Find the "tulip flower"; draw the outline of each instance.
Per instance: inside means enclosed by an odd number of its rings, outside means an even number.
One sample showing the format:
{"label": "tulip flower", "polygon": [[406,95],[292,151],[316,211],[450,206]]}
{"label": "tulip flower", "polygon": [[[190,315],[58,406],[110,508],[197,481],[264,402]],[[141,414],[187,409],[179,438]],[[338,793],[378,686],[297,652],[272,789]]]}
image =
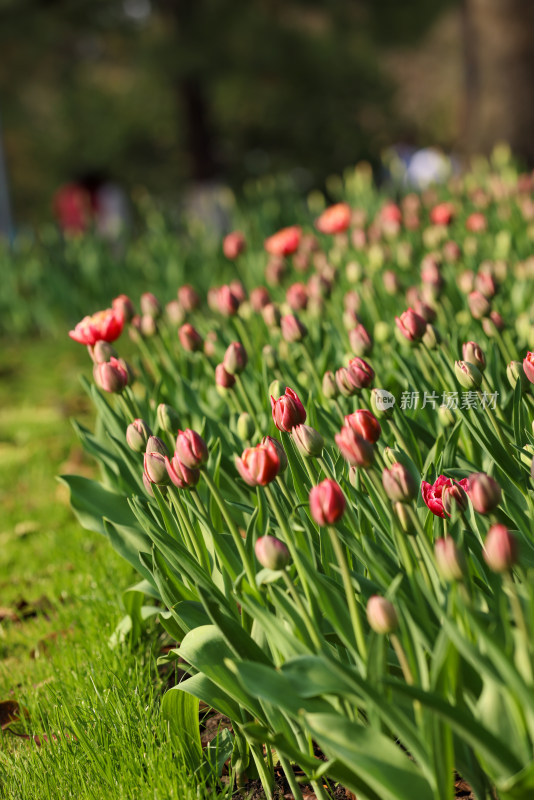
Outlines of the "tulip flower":
{"label": "tulip flower", "polygon": [[141,314],[157,319],[161,316],[162,310],[161,304],[154,294],[150,292],[141,294],[140,303]]}
{"label": "tulip flower", "polygon": [[425,333],[427,324],[424,318],[419,315],[410,307],[408,310],[402,313],[400,317],[395,317],[395,321],[398,329],[403,336],[410,342],[416,342],[420,341]]}
{"label": "tulip flower", "polygon": [[485,370],[486,364],[485,354],[478,344],[472,341],[462,344],[462,355],[464,361],[473,364],[482,372]]}
{"label": "tulip flower", "polygon": [[298,396],[293,389],[287,387],[284,395],[275,400],[271,394],[271,405],[273,420],[277,428],[282,431],[290,433],[295,426],[304,423],[306,419],[306,412]]}
{"label": "tulip flower", "polygon": [[264,247],[267,253],[274,256],[284,257],[292,254],[298,249],[301,238],[301,228],[297,226],[293,226],[282,229],[265,240]]}
{"label": "tulip flower", "polygon": [[191,284],[185,284],[178,288],[177,293],[177,297],[180,304],[184,311],[189,312],[193,311],[200,306],[200,298],[197,292]]}
{"label": "tulip flower", "polygon": [[187,351],[192,352],[201,350],[203,346],[203,338],[193,326],[189,323],[186,323],[180,327],[178,334],[181,346]]}
{"label": "tulip flower", "polygon": [[400,462],[396,462],[388,469],[384,469],[382,476],[382,483],[387,496],[392,502],[409,503],[417,496],[418,487],[409,469]]}
{"label": "tulip flower", "polygon": [[299,452],[304,458],[320,457],[324,446],[324,440],[320,433],[308,425],[301,424],[296,426],[292,430],[292,435],[293,441]]}
{"label": "tulip flower", "polygon": [[518,561],[518,549],[517,540],[504,524],[495,524],[490,527],[484,544],[483,557],[490,569],[495,572],[500,573],[509,571]]}
{"label": "tulip flower", "polygon": [[523,369],[526,377],[530,383],[534,383],[534,353],[529,351],[523,361]]}
{"label": "tulip flower", "polygon": [[165,464],[168,476],[171,483],[178,488],[182,489],[191,488],[198,484],[200,477],[200,470],[195,468],[190,468],[181,462],[176,453],[171,460],[165,455]]}
{"label": "tulip flower", "polygon": [[226,258],[230,260],[234,260],[246,250],[246,242],[244,234],[239,231],[234,231],[226,235],[223,241],[223,252]]}
{"label": "tulip flower", "polygon": [[228,347],[226,351],[222,362],[225,370],[231,375],[237,375],[243,372],[248,362],[248,356],[246,350],[240,342],[232,342]]}
{"label": "tulip flower", "polygon": [[468,481],[468,487],[467,492],[474,508],[479,513],[484,514],[488,514],[496,508],[501,501],[502,495],[501,487],[493,478],[483,472],[470,475]]}
{"label": "tulip flower", "polygon": [[282,335],[285,340],[286,341],[291,343],[301,341],[307,334],[307,327],[300,321],[296,315],[286,315],[281,318],[280,324]]}
{"label": "tulip flower", "polygon": [[128,383],[128,371],[124,362],[120,359],[111,357],[109,362],[95,364],[93,368],[93,373],[96,384],[101,389],[109,393],[121,393]]}
{"label": "tulip flower", "polygon": [[236,457],[235,462],[237,470],[245,482],[251,486],[264,486],[273,481],[279,473],[280,469],[280,461],[276,447],[271,442],[244,449],[241,457]]}
{"label": "tulip flower", "polygon": [[449,499],[445,508],[443,493],[450,492],[454,486],[459,487],[464,493],[468,491],[469,487],[469,479],[465,478],[455,483],[452,479],[448,478],[444,475],[440,475],[432,485],[426,481],[422,481],[421,488],[422,496],[424,502],[434,515],[444,518],[450,514],[450,509],[453,502],[463,502],[462,494],[453,494]]}
{"label": "tulip flower", "polygon": [[384,635],[394,632],[398,627],[399,623],[397,613],[392,603],[383,597],[374,594],[369,600],[367,604],[366,611],[367,618],[370,626],[373,631],[379,634]]}
{"label": "tulip flower", "polygon": [[342,233],[349,228],[351,220],[351,211],[350,206],[346,203],[338,203],[324,210],[315,223],[316,228],[322,233],[327,234],[333,234]]}
{"label": "tulip flower", "polygon": [[276,450],[280,463],[279,474],[282,474],[287,468],[288,464],[288,460],[287,455],[283,446],[278,440],[273,437],[268,436],[264,436],[261,443],[265,445],[270,443]]}
{"label": "tulip flower", "polygon": [[152,433],[147,423],[142,419],[136,419],[127,427],[126,436],[126,440],[129,447],[136,452],[144,452],[146,449],[147,443]]}
{"label": "tulip flower", "polygon": [[338,483],[332,479],[326,479],[319,484],[311,489],[309,496],[310,512],[313,519],[319,526],[333,525],[343,516],[346,505],[346,499]]}
{"label": "tulip flower", "polygon": [[240,301],[238,297],[227,284],[219,289],[217,296],[217,303],[219,312],[225,316],[234,316],[237,312],[240,305]]}
{"label": "tulip flower", "polygon": [[340,432],[335,435],[335,440],[344,458],[353,466],[365,468],[370,467],[374,459],[374,449],[372,443],[365,439],[351,428],[347,426],[343,426]]}
{"label": "tulip flower", "polygon": [[175,454],[186,467],[193,468],[199,468],[208,461],[208,451],[206,443],[200,435],[191,429],[187,429],[184,431],[179,431],[176,441]]}
{"label": "tulip flower", "polygon": [[306,308],[308,301],[308,294],[307,287],[302,283],[293,283],[288,289],[286,293],[286,300],[292,311],[298,311],[303,310]]}
{"label": "tulip flower", "polygon": [[267,535],[257,538],[255,545],[255,554],[258,561],[264,568],[277,571],[283,569],[289,564],[290,558],[290,554],[286,545],[280,540],[273,536]]}
{"label": "tulip flower", "polygon": [[130,322],[135,314],[135,308],[130,298],[126,294],[122,294],[112,300],[112,309],[122,315],[124,322]]}
{"label": "tulip flower", "polygon": [[97,312],[91,316],[84,317],[69,333],[70,338],[84,345],[93,346],[100,340],[107,342],[113,342],[121,335],[125,322],[125,318],[120,310],[111,308]]}
{"label": "tulip flower", "polygon": [[373,444],[377,442],[381,434],[381,426],[374,414],[370,411],[366,409],[359,409],[349,415],[345,416],[345,425],[351,428],[362,437]]}

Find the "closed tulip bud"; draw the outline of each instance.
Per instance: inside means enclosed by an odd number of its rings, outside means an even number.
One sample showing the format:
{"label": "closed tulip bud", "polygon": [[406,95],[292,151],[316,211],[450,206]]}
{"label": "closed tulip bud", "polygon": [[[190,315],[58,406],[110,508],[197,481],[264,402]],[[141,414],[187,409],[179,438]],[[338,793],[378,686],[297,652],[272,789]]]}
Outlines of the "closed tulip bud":
{"label": "closed tulip bud", "polygon": [[239,231],[234,231],[226,235],[223,241],[223,252],[226,258],[230,260],[235,260],[246,250],[246,242],[244,234]]}
{"label": "closed tulip bud", "polygon": [[126,441],[131,450],[138,452],[144,452],[149,438],[152,434],[149,425],[142,419],[136,419],[127,427],[126,436]]}
{"label": "closed tulip bud", "polygon": [[262,312],[262,316],[265,323],[267,327],[271,328],[280,327],[281,315],[279,308],[273,303],[269,303],[263,307]]}
{"label": "closed tulip bud", "polygon": [[382,483],[387,496],[392,502],[409,503],[415,498],[418,492],[418,487],[409,469],[399,462],[397,462],[388,469],[384,469],[382,476]]}
{"label": "closed tulip bud", "polygon": [[323,394],[326,399],[334,399],[339,393],[334,375],[331,371],[326,371],[323,377],[322,384],[322,390]]}
{"label": "closed tulip bud", "polygon": [[479,272],[475,277],[474,285],[476,290],[480,292],[483,296],[489,300],[497,294],[497,285],[493,276],[485,272]]}
{"label": "closed tulip bud", "polygon": [[243,451],[241,458],[236,457],[235,462],[238,472],[248,485],[253,486],[264,486],[273,481],[279,473],[280,469],[280,462],[276,448],[270,441],[264,444],[260,444],[252,448],[248,448]]}
{"label": "closed tulip bud", "polygon": [[482,375],[478,368],[475,365],[465,361],[455,361],[455,374],[458,381],[463,388],[470,390],[479,388],[482,382]]}
{"label": "closed tulip bud", "polygon": [[192,312],[200,306],[200,298],[193,286],[189,284],[186,284],[178,288],[177,295],[178,300],[182,308],[187,312]]}
{"label": "closed tulip bud", "polygon": [[348,367],[348,371],[350,372],[351,378],[358,388],[365,388],[369,387],[373,380],[375,375],[374,371],[370,365],[361,358],[356,357],[349,360]]}
{"label": "closed tulip bud", "polygon": [[178,488],[182,489],[191,488],[198,484],[200,477],[200,469],[189,468],[184,465],[175,454],[172,460],[165,456],[165,463],[169,479],[172,484]]}
{"label": "closed tulip bud", "polygon": [[300,321],[296,315],[286,315],[281,318],[280,324],[282,335],[286,341],[291,343],[301,341],[304,339],[308,332],[306,326]]}
{"label": "closed tulip bud", "polygon": [[229,286],[225,285],[219,289],[217,296],[218,311],[225,316],[234,316],[238,311],[240,304],[239,299]]}
{"label": "closed tulip bud", "polygon": [[167,447],[161,438],[153,435],[150,435],[147,441],[145,452],[150,453],[156,452],[163,455],[168,455],[168,451]]}
{"label": "closed tulip bud", "polygon": [[435,320],[437,315],[435,310],[432,306],[425,302],[417,298],[414,303],[414,309],[416,313],[420,315],[427,323],[433,323]]}
{"label": "closed tulip bud", "polygon": [[277,428],[282,431],[290,433],[296,425],[304,423],[306,419],[306,412],[297,394],[291,388],[287,387],[284,395],[275,400],[271,394],[271,406],[273,419]]}
{"label": "closed tulip bud", "polygon": [[390,418],[393,414],[393,410],[395,403],[395,398],[391,393],[384,389],[373,388],[371,391],[371,408],[376,417],[381,418]]}
{"label": "closed tulip bud", "polygon": [[491,306],[487,298],[479,291],[475,290],[468,295],[468,302],[469,308],[474,319],[481,319],[486,316],[490,311]]}
{"label": "closed tulip bud", "polygon": [[373,342],[370,335],[361,323],[354,328],[348,334],[350,346],[356,356],[362,357],[370,354],[373,348]]}
{"label": "closed tulip bud", "polygon": [[403,502],[398,501],[393,504],[393,510],[403,533],[407,535],[416,535],[416,529],[413,518],[412,518],[407,507]]}
{"label": "closed tulip bud", "polygon": [[244,370],[248,361],[248,356],[246,350],[240,342],[233,342],[228,346],[223,359],[223,365],[226,371],[232,375],[240,375]]}
{"label": "closed tulip bud", "polygon": [[496,508],[501,501],[502,494],[500,485],[491,477],[484,473],[475,473],[469,477],[469,486],[468,493],[475,511],[482,514],[488,514]]}
{"label": "closed tulip bud", "polygon": [[93,371],[95,382],[99,388],[109,393],[121,393],[128,383],[128,371],[124,364],[118,359],[111,357],[109,362],[94,364]]}
{"label": "closed tulip bud", "polygon": [[335,441],[343,456],[351,465],[363,468],[367,468],[372,465],[374,458],[374,449],[373,444],[358,434],[351,428],[347,426],[343,426],[340,432],[335,435]]}
{"label": "closed tulip bud", "polygon": [[441,342],[441,337],[438,330],[431,324],[427,324],[426,328],[425,333],[422,338],[423,342],[428,349],[432,350],[437,348]]}
{"label": "closed tulip bud", "polygon": [[148,292],[141,295],[140,304],[141,314],[157,319],[161,316],[162,310],[161,304],[154,294]]}
{"label": "closed tulip bud", "polygon": [[451,409],[444,405],[441,405],[438,409],[438,416],[441,423],[444,427],[448,427],[454,425],[456,420],[454,413]]}
{"label": "closed tulip bud", "polygon": [[270,444],[274,447],[277,453],[279,460],[280,465],[279,470],[279,474],[281,474],[287,469],[288,465],[288,460],[287,455],[283,446],[278,440],[273,437],[268,436],[264,436],[261,442],[261,444],[265,445]]}
{"label": "closed tulip bud", "polygon": [[172,435],[178,429],[179,423],[179,419],[177,411],[169,405],[162,403],[157,406],[157,421],[160,428]]}
{"label": "closed tulip bud", "polygon": [[515,388],[517,382],[520,382],[521,389],[524,391],[528,386],[529,381],[525,373],[522,362],[518,361],[511,361],[507,366],[506,374],[509,382],[512,388]]}
{"label": "closed tulip bud", "polygon": [[290,554],[288,549],[284,543],[274,536],[267,535],[257,538],[255,545],[255,554],[258,561],[262,567],[275,571],[283,570],[290,563]]}
{"label": "closed tulip bud", "polygon": [[140,319],[140,323],[139,323],[141,335],[145,338],[150,338],[154,336],[157,332],[157,323],[156,318],[152,316],[147,314],[143,314]]}
{"label": "closed tulip bud", "polygon": [[486,363],[485,354],[478,344],[472,341],[462,344],[462,350],[463,360],[474,365],[482,372],[486,369]]}
{"label": "closed tulip bud", "polygon": [[215,380],[216,384],[219,389],[228,390],[232,388],[235,384],[236,380],[235,376],[226,371],[223,363],[221,363],[216,366],[215,371]]}
{"label": "closed tulip bud", "polygon": [[112,300],[112,308],[120,314],[125,322],[130,322],[135,315],[135,308],[130,298],[126,294],[122,294]]}
{"label": "closed tulip bud", "polygon": [[345,397],[350,397],[356,394],[360,391],[360,387],[348,369],[343,366],[336,371],[335,376],[336,385],[338,392],[342,394]]}
{"label": "closed tulip bud", "polygon": [[262,311],[271,301],[269,292],[266,287],[262,286],[258,286],[251,290],[250,295],[250,301],[252,309],[257,313]]}
{"label": "closed tulip bud", "polygon": [[368,621],[370,626],[373,631],[379,634],[384,635],[392,633],[397,630],[399,623],[397,613],[392,603],[384,597],[374,595],[368,600],[366,611]]}
{"label": "closed tulip bud", "polygon": [[208,461],[208,451],[206,443],[200,435],[191,429],[187,429],[184,431],[179,431],[176,441],[175,454],[186,467],[193,468],[199,468]]}
{"label": "closed tulip bud", "polygon": [[155,452],[145,452],[144,459],[144,474],[150,483],[161,485],[169,484],[170,480],[166,467],[166,456],[159,452],[153,451]]}
{"label": "closed tulip bud", "polygon": [[518,561],[518,550],[517,541],[514,535],[502,524],[495,524],[490,527],[484,545],[483,556],[485,561],[492,571],[499,573],[508,572]]}
{"label": "closed tulip bud", "polygon": [[236,428],[237,434],[241,440],[249,440],[253,436],[255,429],[254,421],[248,412],[242,412],[238,418]]}
{"label": "closed tulip bud", "polygon": [[179,340],[182,347],[187,351],[191,352],[200,351],[203,346],[203,338],[193,326],[189,323],[186,323],[181,326],[178,332]]}
{"label": "closed tulip bud", "polygon": [[411,342],[417,342],[421,340],[426,330],[426,321],[410,307],[408,310],[402,313],[400,317],[395,317],[395,321],[398,329],[402,336]]}
{"label": "closed tulip bud", "polygon": [[287,289],[286,296],[286,301],[292,311],[298,311],[303,310],[306,308],[308,301],[308,291],[306,286],[302,283],[297,283],[293,284]]}
{"label": "closed tulip bud", "polygon": [[319,484],[311,489],[309,496],[310,512],[313,519],[319,526],[334,525],[343,516],[346,505],[345,497],[340,487],[336,481],[332,479],[326,479]]}
{"label": "closed tulip bud", "polygon": [[534,383],[534,353],[529,351],[523,361],[523,369],[526,377],[530,383]]}
{"label": "closed tulip bud", "polygon": [[490,311],[489,316],[482,319],[482,329],[489,338],[495,337],[496,332],[501,332],[505,327],[505,323],[503,318],[497,311]]}
{"label": "closed tulip bud", "polygon": [[118,358],[118,354],[114,347],[110,343],[103,340],[99,340],[94,345],[88,347],[89,353],[94,363],[97,364],[104,363],[110,361],[111,357]]}
{"label": "closed tulip bud", "polygon": [[462,512],[468,507],[468,498],[466,492],[463,487],[456,483],[451,482],[451,486],[444,486],[442,493],[442,498],[443,509],[447,515],[452,515],[453,509]]}
{"label": "closed tulip bud", "polygon": [[185,319],[185,312],[178,300],[175,299],[168,302],[165,307],[166,315],[168,320],[172,325],[177,326],[181,325]]}
{"label": "closed tulip bud", "polygon": [[295,426],[292,430],[293,441],[301,455],[305,458],[320,457],[324,446],[324,440],[320,433],[313,428],[307,425],[302,424]]}
{"label": "closed tulip bud", "polygon": [[450,536],[446,538],[441,538],[436,540],[434,550],[437,568],[440,575],[445,581],[450,582],[461,581],[467,573],[467,563],[463,552],[458,547]]}
{"label": "closed tulip bud", "polygon": [[349,415],[345,416],[345,426],[349,427],[365,439],[373,444],[377,442],[381,434],[381,427],[378,421],[372,412],[366,409],[359,409]]}

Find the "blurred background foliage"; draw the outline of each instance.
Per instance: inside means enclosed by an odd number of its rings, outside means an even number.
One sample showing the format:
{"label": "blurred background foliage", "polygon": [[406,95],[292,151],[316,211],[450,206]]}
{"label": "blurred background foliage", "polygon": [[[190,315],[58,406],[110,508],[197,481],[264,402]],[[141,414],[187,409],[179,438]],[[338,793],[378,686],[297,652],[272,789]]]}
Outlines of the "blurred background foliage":
{"label": "blurred background foliage", "polygon": [[519,157],[534,161],[534,4],[529,0],[257,0],[0,0],[0,111],[15,217],[20,222],[34,222],[51,217],[51,197],[59,185],[91,172],[116,181],[128,191],[141,186],[165,200],[175,200],[187,186],[221,182],[235,187],[259,175],[290,171],[303,187],[320,186],[328,175],[366,158],[376,167],[383,149],[390,144],[437,145],[463,153],[488,152],[498,138],[507,140]]}

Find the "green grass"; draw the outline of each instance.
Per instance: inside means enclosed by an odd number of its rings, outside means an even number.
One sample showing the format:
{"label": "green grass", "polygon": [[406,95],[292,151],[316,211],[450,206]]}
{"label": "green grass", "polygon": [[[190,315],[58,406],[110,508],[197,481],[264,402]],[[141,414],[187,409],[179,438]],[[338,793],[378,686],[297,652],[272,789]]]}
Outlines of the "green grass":
{"label": "green grass", "polygon": [[[223,787],[211,792],[187,770],[183,759],[172,743],[158,709],[168,675],[159,673],[155,664],[164,638],[156,622],[134,650],[126,643],[111,650],[108,640],[120,618],[121,592],[136,580],[134,573],[101,536],[82,530],[70,512],[66,490],[55,480],[59,472],[91,473],[93,466],[83,456],[68,419],[72,416],[87,424],[90,414],[78,381],[79,372],[91,370],[86,352],[69,341],[18,343],[3,342],[0,389],[0,503],[3,510],[0,525],[0,683],[0,700],[18,700],[28,714],[13,730],[50,739],[38,746],[33,739],[25,739],[6,732],[0,733],[0,797],[4,800],[122,799],[187,800],[225,793]],[[17,621],[8,618],[24,602]]]}

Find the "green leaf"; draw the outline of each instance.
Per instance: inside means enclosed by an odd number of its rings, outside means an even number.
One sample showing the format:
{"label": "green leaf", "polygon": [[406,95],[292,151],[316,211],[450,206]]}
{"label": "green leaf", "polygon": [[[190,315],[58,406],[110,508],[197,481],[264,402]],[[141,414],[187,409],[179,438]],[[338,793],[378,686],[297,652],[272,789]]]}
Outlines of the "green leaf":
{"label": "green leaf", "polygon": [[139,526],[135,516],[129,506],[127,498],[122,495],[105,488],[96,481],[77,475],[62,475],[57,478],[69,488],[72,508],[81,525],[86,529],[106,535],[103,518],[107,518],[113,523],[132,530],[132,532],[139,533]]}
{"label": "green leaf", "polygon": [[175,691],[179,687],[175,687],[164,694],[161,704],[161,713],[163,718],[169,722],[171,733],[178,742],[187,759],[188,767],[195,772],[200,766],[202,761],[202,749],[199,726],[199,699],[192,694],[182,691]]}

